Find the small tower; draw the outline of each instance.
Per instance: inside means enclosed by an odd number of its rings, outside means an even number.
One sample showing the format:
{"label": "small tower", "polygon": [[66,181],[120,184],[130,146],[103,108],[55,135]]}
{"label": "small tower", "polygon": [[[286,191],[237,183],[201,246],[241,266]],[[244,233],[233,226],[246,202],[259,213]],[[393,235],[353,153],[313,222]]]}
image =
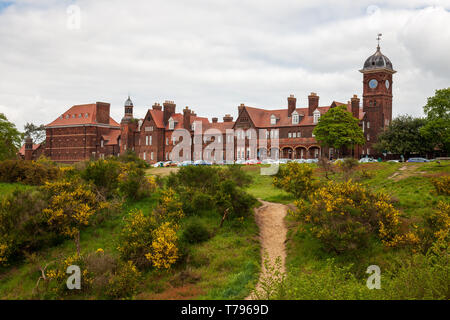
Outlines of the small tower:
{"label": "small tower", "polygon": [[29,136],[27,136],[25,140],[25,155],[24,159],[28,161],[30,161],[32,160],[33,146],[33,141],[31,137]]}
{"label": "small tower", "polygon": [[129,95],[124,104],[124,116],[121,121],[121,126],[120,149],[121,154],[129,150],[134,150],[134,135],[137,130],[137,121],[134,121],[133,114],[133,103]]}

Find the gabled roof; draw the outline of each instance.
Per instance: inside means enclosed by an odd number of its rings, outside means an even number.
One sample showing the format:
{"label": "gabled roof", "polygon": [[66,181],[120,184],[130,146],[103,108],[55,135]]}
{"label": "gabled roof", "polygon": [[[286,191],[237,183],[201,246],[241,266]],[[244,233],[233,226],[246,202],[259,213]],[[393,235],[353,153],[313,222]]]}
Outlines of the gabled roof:
{"label": "gabled roof", "polygon": [[121,131],[119,130],[110,130],[110,132],[106,135],[102,135],[102,139],[107,142],[106,143],[105,145],[116,145],[118,144],[118,140],[121,134]]}
{"label": "gabled roof", "polygon": [[[25,154],[25,144],[23,145],[22,146],[18,152],[20,155],[24,156]],[[40,148],[43,145],[41,144],[33,144],[32,152],[33,150],[33,152]]]}
{"label": "gabled roof", "polygon": [[153,119],[158,129],[159,128],[164,128],[164,115],[163,111],[159,110],[149,109],[148,111]]}
{"label": "gabled roof", "polygon": [[[76,105],[72,107],[55,120],[46,126],[47,127],[63,126],[86,125],[90,125],[103,124],[97,122],[96,118],[97,108],[97,103],[92,104]],[[114,126],[119,128],[120,126],[115,120],[110,117],[107,125]]]}

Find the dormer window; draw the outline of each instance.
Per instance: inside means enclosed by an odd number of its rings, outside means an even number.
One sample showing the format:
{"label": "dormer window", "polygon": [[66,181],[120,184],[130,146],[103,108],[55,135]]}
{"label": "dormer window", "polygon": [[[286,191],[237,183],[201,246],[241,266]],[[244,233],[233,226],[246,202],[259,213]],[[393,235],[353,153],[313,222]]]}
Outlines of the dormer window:
{"label": "dormer window", "polygon": [[297,112],[295,110],[292,114],[292,124],[298,124],[299,122],[299,116]]}
{"label": "dormer window", "polygon": [[173,119],[171,117],[169,120],[169,130],[174,130],[174,127],[175,123]]}
{"label": "dormer window", "polygon": [[271,120],[271,125],[275,125],[276,124],[276,120],[277,120],[275,115],[271,115],[270,122]]}
{"label": "dormer window", "polygon": [[318,123],[320,116],[320,111],[316,109],[313,113],[313,119],[314,123]]}

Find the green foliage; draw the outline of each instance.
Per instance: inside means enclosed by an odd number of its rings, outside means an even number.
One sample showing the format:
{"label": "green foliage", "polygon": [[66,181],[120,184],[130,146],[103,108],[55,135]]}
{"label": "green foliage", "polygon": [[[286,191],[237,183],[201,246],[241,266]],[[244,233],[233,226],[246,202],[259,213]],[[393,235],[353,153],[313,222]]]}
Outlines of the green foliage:
{"label": "green foliage", "polygon": [[23,257],[23,253],[32,253],[44,247],[55,244],[58,238],[50,229],[45,218],[41,211],[47,206],[47,201],[40,191],[36,190],[31,191],[27,190],[15,190],[1,200],[0,207],[0,248],[3,244],[3,253],[0,249],[0,264],[5,264]]}
{"label": "green foliage", "polygon": [[5,115],[2,113],[0,113],[0,161],[7,159],[12,159],[17,157],[17,153],[19,148],[22,140],[22,134],[18,131],[13,123],[9,122]]}
{"label": "green foliage", "polygon": [[231,180],[225,180],[219,184],[218,189],[214,197],[215,199],[215,205],[220,213],[227,211],[229,216],[233,218],[245,217],[251,215],[251,208],[258,202],[255,198],[241,189],[237,187],[236,183]]}
{"label": "green foliage", "polygon": [[209,231],[201,221],[196,219],[194,219],[189,221],[187,225],[185,227],[182,234],[182,240],[186,242],[191,244],[200,243],[208,240],[210,237]]}
{"label": "green foliage", "polygon": [[135,294],[140,283],[142,275],[131,260],[121,264],[117,272],[109,279],[107,288],[106,293],[106,297],[116,299],[123,298],[129,298]]}
{"label": "green foliage", "polygon": [[156,221],[151,217],[146,216],[139,210],[132,210],[125,219],[125,223],[119,236],[118,243],[118,250],[123,261],[132,261],[139,268],[149,267],[152,263],[144,256],[149,252],[151,244],[153,240],[153,231],[157,226]]}
{"label": "green foliage", "polygon": [[119,187],[119,193],[128,199],[135,200],[139,200],[149,196],[155,191],[157,187],[155,179],[152,177],[145,177],[145,171],[137,165],[130,162],[124,167],[122,172],[119,176],[118,189]]}
{"label": "green foliage", "polygon": [[238,187],[245,187],[249,186],[252,182],[252,176],[247,173],[243,170],[241,165],[228,165],[221,171],[218,172],[223,180],[230,179],[234,181]]}
{"label": "green foliage", "polygon": [[387,151],[396,154],[408,155],[415,152],[422,153],[427,152],[432,150],[432,146],[428,140],[421,134],[421,128],[426,124],[426,120],[422,118],[416,118],[407,115],[403,116],[400,116],[394,119],[386,130],[379,135],[377,144],[374,146],[377,150],[382,152]]}
{"label": "green foliage", "polygon": [[115,160],[124,163],[134,163],[138,168],[143,169],[149,168],[150,166],[147,162],[140,158],[139,158],[135,152],[131,150],[128,150],[124,153],[119,155],[119,157],[114,157],[110,159]]}
{"label": "green foliage", "polygon": [[279,170],[277,174],[273,179],[273,185],[288,192],[292,194],[297,198],[307,198],[309,194],[315,190],[318,187],[317,180],[312,177],[314,172],[313,167],[308,164],[303,164],[291,162],[284,165],[280,166]]}
{"label": "green foliage", "polygon": [[437,193],[437,194],[446,195],[450,195],[450,175],[445,175],[443,176],[431,179],[431,181],[434,186]]}
{"label": "green foliage", "polygon": [[109,161],[101,159],[100,160],[88,162],[84,170],[81,171],[81,176],[85,181],[90,182],[95,185],[98,191],[108,198],[114,195],[117,191],[118,186],[119,182],[119,176],[122,171],[122,169],[118,162],[114,161]]}
{"label": "green foliage", "polygon": [[30,185],[41,185],[48,181],[52,181],[58,178],[60,174],[60,171],[57,166],[50,162],[42,161],[33,161],[11,160],[0,161],[0,181],[12,183],[18,182]]}
{"label": "green foliage", "polygon": [[44,125],[43,124],[38,126],[27,122],[25,126],[24,127],[24,132],[23,136],[28,137],[28,136],[32,138],[34,144],[38,144],[43,142],[45,140],[46,134],[46,130]]}
{"label": "green foliage", "polygon": [[365,142],[364,135],[361,128],[359,126],[359,120],[353,117],[351,113],[347,111],[345,106],[339,106],[334,108],[333,108],[319,118],[319,121],[313,131],[316,139],[320,142],[322,146],[331,147],[339,150],[345,147],[353,147],[356,145],[363,145]]}

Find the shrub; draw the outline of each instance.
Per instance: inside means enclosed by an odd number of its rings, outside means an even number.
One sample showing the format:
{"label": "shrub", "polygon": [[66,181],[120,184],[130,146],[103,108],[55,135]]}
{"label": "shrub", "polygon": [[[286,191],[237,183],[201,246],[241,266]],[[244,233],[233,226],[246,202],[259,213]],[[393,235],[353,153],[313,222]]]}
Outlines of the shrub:
{"label": "shrub", "polygon": [[123,171],[119,176],[119,184],[118,184],[120,193],[125,197],[129,199],[135,200],[139,200],[143,198],[151,195],[151,193],[155,191],[157,187],[156,181],[154,177],[146,177],[143,169],[139,167],[132,163],[128,163],[125,167]]}
{"label": "shrub", "polygon": [[432,251],[436,253],[447,250],[450,242],[450,203],[442,201],[439,201],[436,209],[432,213],[425,216],[424,221],[424,227],[421,231],[422,234],[421,239],[421,243],[422,247],[425,252],[432,248]]}
{"label": "shrub", "polygon": [[158,206],[154,209],[152,214],[153,216],[159,224],[165,221],[171,221],[177,223],[185,215],[182,208],[182,204],[179,200],[177,195],[173,189],[169,188],[161,191],[161,195],[158,201]]}
{"label": "shrub", "polygon": [[297,198],[305,198],[312,192],[317,188],[317,181],[313,177],[313,169],[311,165],[291,162],[285,165],[281,166],[278,173],[273,179],[273,184],[274,186],[284,190],[289,193],[293,194]]}
{"label": "shrub", "polygon": [[174,188],[178,191],[181,186],[190,190],[198,190],[204,193],[213,194],[220,180],[219,175],[219,169],[214,167],[208,166],[186,166],[180,168],[177,173],[172,173],[168,176],[167,181],[167,186]]}
{"label": "shrub", "polygon": [[177,245],[178,238],[176,234],[178,227],[177,225],[174,225],[170,222],[165,222],[153,231],[153,240],[151,244],[150,252],[145,255],[148,260],[152,262],[153,266],[158,269],[170,269],[173,264],[177,261],[179,257],[179,253]]}
{"label": "shrub", "polygon": [[39,190],[16,190],[1,200],[0,207],[0,264],[5,264],[9,261],[20,258],[25,253],[31,253],[45,246],[54,244],[59,239],[56,235],[50,231],[42,211],[47,205],[46,199]]}
{"label": "shrub", "polygon": [[59,177],[60,172],[57,166],[51,163],[17,160],[7,160],[0,162],[0,182],[14,183],[18,182],[30,185],[41,185],[48,181],[53,181]]}
{"label": "shrub", "polygon": [[198,220],[191,220],[186,226],[184,230],[183,229],[182,240],[184,241],[191,244],[200,243],[206,241],[210,238],[210,235],[208,229]]}
{"label": "shrub", "polygon": [[450,195],[450,175],[447,175],[431,179],[431,181],[435,188],[437,194],[446,195]]}
{"label": "shrub", "polygon": [[121,173],[122,169],[118,162],[114,161],[108,161],[102,159],[88,162],[85,169],[81,172],[81,176],[84,180],[92,183],[97,189],[101,193],[106,197],[113,196],[117,191],[119,174]]}
{"label": "shrub", "polygon": [[80,254],[80,230],[89,224],[92,216],[98,213],[104,209],[108,208],[108,203],[100,201],[94,193],[90,190],[88,186],[79,182],[63,180],[51,183],[47,182],[42,188],[47,196],[48,202],[48,206],[42,211],[47,220],[48,224],[54,227],[56,231],[66,236],[73,238],[76,244],[78,254]]}
{"label": "shrub", "polygon": [[389,197],[382,193],[372,193],[361,185],[350,181],[341,183],[331,182],[315,191],[309,198],[309,204],[302,200],[296,202],[298,210],[310,233],[321,242],[326,250],[338,253],[355,250],[366,246],[371,235],[377,235],[386,246],[395,246],[418,243],[418,239],[413,233],[401,234],[400,229],[399,211],[395,209],[389,201]]}
{"label": "shrub", "polygon": [[225,180],[219,184],[218,189],[215,195],[215,205],[220,213],[222,214],[227,211],[229,217],[242,217],[247,216],[251,213],[251,209],[258,201],[251,195],[236,186],[235,182],[231,180]]}
{"label": "shrub", "polygon": [[131,150],[127,150],[126,152],[120,155],[116,158],[112,158],[112,160],[118,161],[127,164],[132,163],[139,168],[143,169],[147,168],[151,167],[150,166],[147,162],[142,159],[139,158],[135,152]]}
{"label": "shrub", "polygon": [[131,260],[121,264],[118,270],[109,280],[106,292],[106,296],[110,298],[128,298],[135,294],[139,285],[141,277],[141,274]]}
{"label": "shrub", "polygon": [[137,267],[142,268],[148,267],[152,264],[146,259],[145,255],[149,252],[153,239],[153,231],[157,225],[155,219],[144,215],[142,211],[138,210],[132,210],[125,219],[125,223],[119,236],[118,243],[119,243],[118,250],[123,261],[132,261]]}
{"label": "shrub", "polygon": [[248,173],[243,170],[242,171],[242,166],[238,165],[228,165],[222,170],[218,172],[220,172],[220,176],[222,180],[226,180],[228,179],[234,181],[238,187],[244,187],[249,186],[252,182],[252,177]]}

